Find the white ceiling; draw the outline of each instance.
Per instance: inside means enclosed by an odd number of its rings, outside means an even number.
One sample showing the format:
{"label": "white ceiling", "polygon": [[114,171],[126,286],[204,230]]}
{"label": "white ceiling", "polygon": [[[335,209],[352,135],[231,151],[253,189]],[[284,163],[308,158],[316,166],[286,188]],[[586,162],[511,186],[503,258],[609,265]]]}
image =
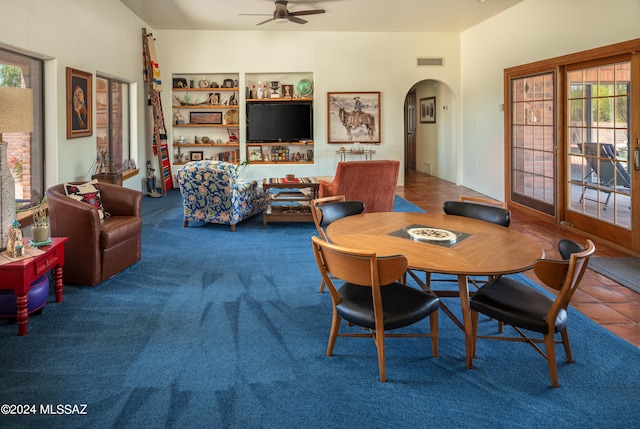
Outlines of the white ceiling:
{"label": "white ceiling", "polygon": [[[525,0],[290,0],[288,6],[289,13],[311,9],[325,9],[325,14],[302,16],[309,23],[303,24],[270,22],[259,26],[255,25],[272,17],[275,5],[273,0],[120,0],[153,29],[192,30],[290,31],[346,31],[369,32],[460,32],[477,24]],[[263,14],[259,16],[245,16],[239,14]]]}

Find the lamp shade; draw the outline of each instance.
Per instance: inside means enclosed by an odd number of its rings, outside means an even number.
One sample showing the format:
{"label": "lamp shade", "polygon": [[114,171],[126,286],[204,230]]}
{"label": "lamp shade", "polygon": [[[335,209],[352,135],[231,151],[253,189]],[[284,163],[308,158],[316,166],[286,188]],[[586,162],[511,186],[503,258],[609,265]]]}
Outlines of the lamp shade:
{"label": "lamp shade", "polygon": [[32,90],[28,88],[0,87],[0,134],[4,133],[19,132],[31,132],[33,129],[33,99]]}

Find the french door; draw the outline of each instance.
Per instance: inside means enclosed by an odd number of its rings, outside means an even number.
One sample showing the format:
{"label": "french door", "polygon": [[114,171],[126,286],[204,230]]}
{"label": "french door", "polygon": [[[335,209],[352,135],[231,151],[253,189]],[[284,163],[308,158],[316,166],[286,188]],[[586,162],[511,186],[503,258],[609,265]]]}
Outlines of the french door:
{"label": "french door", "polygon": [[582,230],[587,230],[632,249],[635,240],[633,210],[634,192],[633,179],[639,166],[637,136],[634,140],[634,120],[633,97],[638,84],[633,82],[634,69],[631,54],[601,60],[578,63],[567,66],[565,72],[566,87],[565,106],[566,123],[565,132],[566,162],[566,221]]}
{"label": "french door", "polygon": [[640,53],[640,39],[517,67],[505,70],[505,108],[506,196],[508,203],[516,203],[535,215],[552,218],[559,223],[565,223],[587,234],[602,238],[635,251],[640,251],[640,210],[634,207],[634,201],[639,201],[640,174]]}

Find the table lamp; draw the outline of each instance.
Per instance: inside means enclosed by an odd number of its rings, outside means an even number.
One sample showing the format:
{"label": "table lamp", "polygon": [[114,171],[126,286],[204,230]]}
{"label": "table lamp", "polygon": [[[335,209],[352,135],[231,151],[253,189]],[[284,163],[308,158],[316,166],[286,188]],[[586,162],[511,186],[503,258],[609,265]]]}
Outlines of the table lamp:
{"label": "table lamp", "polygon": [[0,205],[0,251],[6,250],[9,230],[16,218],[15,182],[8,165],[7,149],[8,145],[2,138],[3,133],[12,133],[31,132],[33,128],[33,99],[32,90],[27,88],[0,87]]}

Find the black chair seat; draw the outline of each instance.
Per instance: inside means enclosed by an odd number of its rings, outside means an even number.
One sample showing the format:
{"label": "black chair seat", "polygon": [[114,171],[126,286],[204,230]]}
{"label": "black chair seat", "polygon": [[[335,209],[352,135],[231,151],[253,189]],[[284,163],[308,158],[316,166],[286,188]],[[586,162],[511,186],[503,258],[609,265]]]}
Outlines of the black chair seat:
{"label": "black chair seat", "polygon": [[[439,298],[408,286],[397,283],[381,287],[381,292],[383,307],[384,330],[395,329],[411,325],[425,318],[437,309],[439,304]],[[357,285],[350,283],[346,283],[338,290],[343,301],[336,306],[338,314],[343,318],[359,326],[374,329],[375,325],[371,288]]]}
{"label": "black chair seat", "polygon": [[[541,333],[547,334],[548,326],[545,320],[554,299],[528,286],[507,277],[500,277],[488,282],[476,292],[470,300],[470,308],[479,312],[508,324]],[[567,320],[567,312],[561,308],[555,322],[555,332],[559,332],[565,329]]]}

